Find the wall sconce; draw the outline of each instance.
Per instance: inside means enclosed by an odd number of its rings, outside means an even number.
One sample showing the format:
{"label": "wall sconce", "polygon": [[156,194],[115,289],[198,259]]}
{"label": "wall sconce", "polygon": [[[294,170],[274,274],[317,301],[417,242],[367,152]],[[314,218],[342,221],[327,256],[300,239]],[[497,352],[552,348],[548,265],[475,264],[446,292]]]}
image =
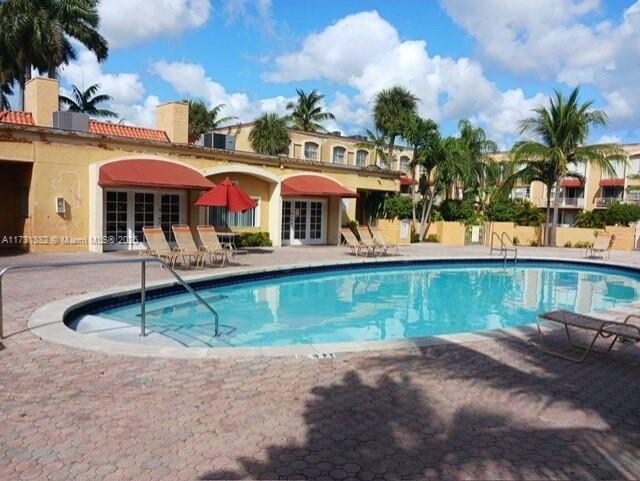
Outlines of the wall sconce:
{"label": "wall sconce", "polygon": [[66,203],[64,197],[60,196],[55,197],[55,212],[62,215],[66,214]]}

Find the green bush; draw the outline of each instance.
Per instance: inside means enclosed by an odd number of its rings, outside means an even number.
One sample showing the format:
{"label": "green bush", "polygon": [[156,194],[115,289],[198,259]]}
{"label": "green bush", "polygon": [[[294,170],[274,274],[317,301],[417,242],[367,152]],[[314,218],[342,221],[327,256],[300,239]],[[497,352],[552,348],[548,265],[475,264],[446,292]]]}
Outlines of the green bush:
{"label": "green bush", "polygon": [[520,243],[520,241],[518,237],[516,236],[514,236],[512,240],[512,242],[514,246],[518,246]]}
{"label": "green bush", "polygon": [[543,215],[540,210],[528,201],[524,201],[499,198],[491,201],[487,207],[485,213],[488,220],[496,222],[512,222],[518,225],[527,226],[537,226],[541,223]]}
{"label": "green bush", "polygon": [[438,243],[439,241],[439,239],[437,235],[435,234],[430,234],[425,238],[426,242]]}
{"label": "green bush", "polygon": [[572,243],[569,241],[567,241],[564,245],[565,248],[570,248],[572,247]]}
{"label": "green bush", "polygon": [[460,200],[456,199],[454,200],[445,200],[440,204],[439,211],[444,221],[458,221],[467,224],[472,224],[476,222],[478,217],[473,202],[468,200]]}
{"label": "green bush", "polygon": [[593,210],[591,211],[585,211],[578,214],[575,225],[582,228],[603,228],[607,225],[602,211]]}
{"label": "green bush", "polygon": [[265,232],[245,232],[247,233],[242,233],[237,242],[237,247],[241,248],[250,247],[268,247],[273,245],[269,237],[269,234]]}
{"label": "green bush", "polygon": [[592,247],[593,243],[592,242],[584,241],[577,241],[574,246],[576,248],[588,248]]}
{"label": "green bush", "polygon": [[532,239],[529,243],[529,246],[532,247],[538,247],[539,245],[537,241],[533,240]]}
{"label": "green bush", "polygon": [[393,195],[387,197],[384,202],[384,214],[387,219],[407,219],[412,217],[412,201],[411,197],[399,195]]}
{"label": "green bush", "polygon": [[629,224],[636,222],[640,219],[640,205],[629,204],[613,203],[603,214],[606,225],[618,225],[629,226]]}

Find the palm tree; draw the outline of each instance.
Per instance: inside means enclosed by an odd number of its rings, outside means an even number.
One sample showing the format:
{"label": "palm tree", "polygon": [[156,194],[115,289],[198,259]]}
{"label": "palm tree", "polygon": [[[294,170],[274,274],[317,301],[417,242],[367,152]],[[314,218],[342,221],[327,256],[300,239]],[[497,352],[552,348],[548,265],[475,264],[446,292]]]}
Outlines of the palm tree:
{"label": "palm tree", "polygon": [[424,119],[415,114],[406,122],[405,129],[402,136],[412,148],[413,152],[413,158],[410,165],[412,182],[412,218],[414,227],[417,221],[416,212],[416,194],[414,186],[416,181],[416,167],[428,153],[429,147],[433,141],[435,136],[439,136],[439,131],[438,126],[432,119]]}
{"label": "palm tree", "polygon": [[493,141],[488,139],[484,130],[478,127],[474,127],[469,120],[463,119],[458,123],[459,131],[459,137],[466,151],[467,162],[466,169],[463,180],[466,192],[478,199],[481,209],[484,210],[486,198],[486,191],[492,187],[487,182],[492,163],[492,161],[488,154],[497,152],[497,144]]}
{"label": "palm tree", "polygon": [[365,129],[365,139],[355,145],[358,148],[373,150],[374,156],[372,165],[378,166],[379,162],[386,165],[387,159],[386,147],[388,146],[386,137],[378,131],[373,131],[369,129]]}
{"label": "palm tree", "polygon": [[66,106],[68,111],[75,112],[81,112],[96,117],[117,117],[116,113],[110,110],[100,108],[99,104],[112,101],[112,97],[105,94],[97,94],[100,88],[99,84],[94,84],[82,91],[75,85],[72,86],[73,92],[73,99],[62,95],[59,98],[60,104]]}
{"label": "palm tree", "polygon": [[283,117],[279,117],[276,113],[266,113],[256,120],[253,128],[249,134],[249,140],[254,151],[261,154],[270,155],[274,156],[288,153],[290,141],[287,125],[287,119]]}
{"label": "palm tree", "polygon": [[381,131],[389,140],[388,149],[388,159],[392,160],[395,139],[402,134],[405,129],[406,122],[416,114],[417,104],[417,98],[409,91],[403,87],[399,86],[395,86],[381,91],[376,95],[374,107],[374,121],[377,129]]}
{"label": "palm tree", "polygon": [[24,109],[24,86],[31,77],[32,67],[41,72],[47,72],[49,77],[56,78],[58,68],[76,58],[76,53],[69,39],[74,38],[95,54],[99,62],[104,61],[108,54],[108,43],[98,32],[99,17],[97,11],[98,0],[6,0],[0,3],[0,33],[2,46],[12,52],[12,69],[20,88],[19,108]]}
{"label": "palm tree", "polygon": [[[547,206],[549,207],[551,189],[555,184],[555,190],[552,229],[554,239],[556,230],[560,196],[560,180],[569,174],[569,164],[587,163],[597,166],[603,171],[613,173],[612,161],[617,160],[625,162],[626,158],[620,146],[614,143],[591,145],[585,145],[591,127],[606,126],[608,116],[602,111],[592,109],[593,101],[580,102],[578,86],[566,97],[556,89],[548,107],[541,106],[533,110],[534,116],[522,121],[520,125],[521,133],[528,132],[536,136],[539,140],[528,140],[517,142],[512,149],[514,163],[537,172],[544,172],[548,180],[553,179],[553,183],[547,183]],[[550,245],[548,230],[549,218],[547,215],[545,242]],[[536,168],[529,166],[539,164]]]}
{"label": "palm tree", "polygon": [[292,127],[296,129],[308,132],[327,131],[319,122],[336,119],[333,113],[324,111],[320,104],[324,96],[316,90],[312,90],[308,95],[302,89],[296,89],[298,97],[297,102],[288,102],[286,109],[291,111],[289,117],[292,123]]}
{"label": "palm tree", "polygon": [[224,108],[226,104],[219,104],[208,110],[206,103],[201,100],[188,100],[189,110],[189,135],[190,141],[194,141],[195,139],[199,138],[202,134],[217,128],[222,125],[238,118],[234,116],[219,117],[220,113]]}

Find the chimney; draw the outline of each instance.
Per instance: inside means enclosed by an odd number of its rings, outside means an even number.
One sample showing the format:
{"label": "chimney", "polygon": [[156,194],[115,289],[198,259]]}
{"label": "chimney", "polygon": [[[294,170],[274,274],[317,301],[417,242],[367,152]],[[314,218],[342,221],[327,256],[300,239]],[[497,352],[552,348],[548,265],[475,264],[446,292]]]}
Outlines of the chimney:
{"label": "chimney", "polygon": [[34,122],[36,126],[53,127],[53,113],[59,111],[59,84],[57,79],[53,79],[41,77],[37,77],[28,81],[25,86],[25,111],[32,113]]}
{"label": "chimney", "polygon": [[188,144],[189,120],[189,110],[188,103],[183,101],[177,102],[178,101],[161,104],[156,107],[156,128],[165,131],[171,142]]}

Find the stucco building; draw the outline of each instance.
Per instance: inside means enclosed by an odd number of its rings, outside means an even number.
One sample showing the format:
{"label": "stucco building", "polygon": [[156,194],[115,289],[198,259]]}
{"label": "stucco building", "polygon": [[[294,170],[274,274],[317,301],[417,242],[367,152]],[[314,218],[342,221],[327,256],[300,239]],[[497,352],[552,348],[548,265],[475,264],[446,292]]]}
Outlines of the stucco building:
{"label": "stucco building", "polygon": [[[399,170],[372,165],[368,149],[365,163],[352,138],[333,141],[336,136],[314,134],[318,146],[315,159],[305,155],[301,135],[293,131],[290,156],[266,156],[251,152],[244,134],[237,135],[234,149],[188,144],[188,105],[179,101],[157,106],[157,128],[151,129],[94,121],[82,116],[65,116],[58,113],[58,84],[56,80],[36,78],[27,83],[25,112],[0,112],[0,193],[3,209],[0,219],[0,247],[21,247],[36,251],[52,251],[136,249],[141,246],[143,225],[160,225],[170,240],[171,224],[225,223],[237,231],[266,231],[275,246],[294,244],[337,244],[340,239],[339,227],[349,221],[358,219],[368,195],[373,192],[400,192],[402,174]],[[257,201],[257,208],[241,213],[228,213],[224,209],[195,207],[194,202],[203,191],[227,177],[236,182]]]}

